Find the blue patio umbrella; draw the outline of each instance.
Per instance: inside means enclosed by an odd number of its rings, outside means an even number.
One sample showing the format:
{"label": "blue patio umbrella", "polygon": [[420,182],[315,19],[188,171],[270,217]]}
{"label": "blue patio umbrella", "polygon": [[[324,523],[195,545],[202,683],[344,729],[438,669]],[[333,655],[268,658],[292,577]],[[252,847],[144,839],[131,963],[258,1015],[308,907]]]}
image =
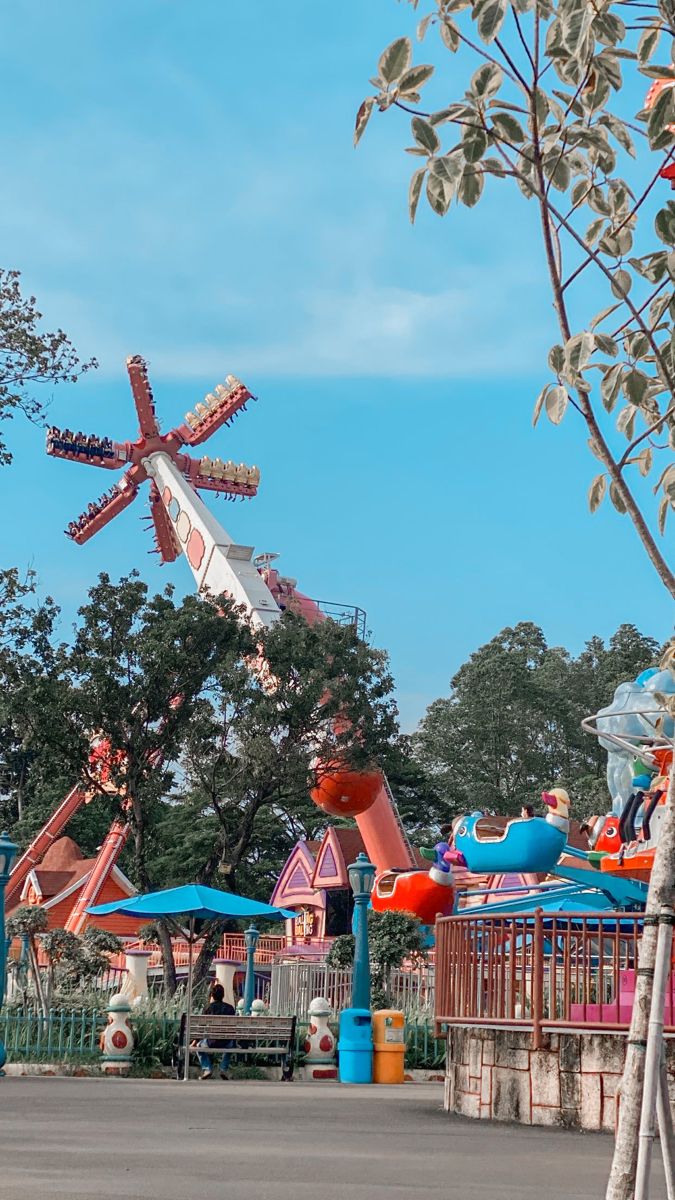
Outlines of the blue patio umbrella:
{"label": "blue patio umbrella", "polygon": [[88,914],[101,916],[114,913],[151,919],[166,918],[173,920],[180,916],[188,917],[188,971],[185,1034],[185,1063],[184,1080],[188,1079],[190,1034],[190,1012],[192,1003],[193,949],[195,939],[195,922],[222,918],[245,919],[260,918],[274,920],[290,919],[296,916],[294,912],[199,884],[190,884],[94,906],[87,909]]}

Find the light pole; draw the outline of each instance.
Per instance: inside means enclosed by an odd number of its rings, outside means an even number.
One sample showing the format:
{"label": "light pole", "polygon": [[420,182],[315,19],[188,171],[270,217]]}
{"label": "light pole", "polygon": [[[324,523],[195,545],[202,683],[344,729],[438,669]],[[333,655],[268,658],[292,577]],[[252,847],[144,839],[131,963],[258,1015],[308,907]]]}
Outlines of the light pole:
{"label": "light pole", "polygon": [[[5,926],[5,891],[12,869],[18,848],[11,840],[5,831],[0,836],[0,1011],[4,1002],[6,973],[7,944]],[[0,1074],[4,1074],[3,1068],[6,1060],[6,1051],[4,1045],[0,1040]]]}
{"label": "light pole", "polygon": [[355,862],[348,867],[348,877],[354,896],[355,906],[353,928],[355,943],[351,1006],[355,1009],[370,1010],[370,966],[368,940],[368,905],[375,877],[376,869],[364,853],[360,851]]}
{"label": "light pole", "polygon": [[250,1015],[255,994],[255,983],[254,956],[259,936],[259,932],[252,924],[244,933],[247,960],[244,990],[244,1002],[243,1011],[244,1015]]}

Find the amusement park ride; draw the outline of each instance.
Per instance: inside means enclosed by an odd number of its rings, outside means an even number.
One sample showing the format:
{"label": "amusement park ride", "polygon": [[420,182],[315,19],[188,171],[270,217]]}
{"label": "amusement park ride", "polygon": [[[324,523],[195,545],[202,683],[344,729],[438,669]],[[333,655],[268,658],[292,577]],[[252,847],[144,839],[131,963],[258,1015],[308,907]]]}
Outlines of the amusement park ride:
{"label": "amusement park ride", "polygon": [[[126,468],[119,482],[69,526],[66,534],[79,545],[86,542],[131,503],[145,480],[150,483],[150,506],[156,546],[162,562],[172,562],[183,552],[201,594],[228,594],[246,609],[253,626],[271,626],[286,608],[300,613],[309,621],[326,619],[321,605],[298,591],[295,580],[282,577],[272,564],[276,556],[266,554],[254,560],[252,547],[237,545],[203,503],[196,489],[233,497],[254,497],[261,476],[257,468],[203,457],[198,461],[183,450],[200,444],[239,413],[254,397],[238,379],[230,376],[190,412],[183,423],[164,435],[160,432],[145,362],[138,355],[126,361],[139,423],[139,434],[135,441],[117,442],[52,427],[48,433],[47,452],[52,456],[108,470]],[[394,867],[407,871],[418,866],[386,780],[379,771],[358,773],[345,769],[319,775],[311,797],[328,814],[355,817],[368,854],[380,872]],[[81,786],[74,787],[17,863],[8,887],[8,907],[17,903],[28,875],[80,807],[92,798]],[[117,819],[106,838],[94,870],[69,921],[74,932],[80,929],[88,908],[97,901],[102,880],[120,854],[129,832],[125,821]],[[351,611],[351,619],[358,623],[362,615],[359,609]]]}
{"label": "amusement park ride", "polygon": [[[377,910],[409,911],[431,926],[436,916],[452,912],[458,901],[458,875],[470,873],[499,879],[510,872],[516,904],[542,903],[543,877],[553,872],[553,889],[546,894],[552,904],[556,883],[568,902],[575,886],[587,904],[589,888],[598,887],[609,904],[641,900],[643,881],[649,877],[673,757],[663,730],[639,736],[641,760],[634,769],[633,791],[621,803],[621,814],[592,819],[590,831],[591,854],[569,846],[569,798],[562,788],[543,793],[546,816],[524,816],[507,822],[476,812],[455,820],[449,840],[416,854],[407,838],[389,785],[379,769],[359,773],[332,763],[330,772],[318,773],[312,799],[326,814],[354,818],[366,851],[377,869],[371,905]],[[184,553],[200,594],[228,594],[247,611],[252,627],[270,627],[287,608],[313,622],[327,618],[323,606],[297,590],[296,580],[283,577],[273,565],[276,555],[253,556],[253,547],[236,544],[205,505],[197,492],[210,491],[234,499],[256,496],[260,479],[259,468],[187,454],[242,411],[254,396],[232,375],[185,416],[184,422],[165,434],[160,432],[145,362],[137,355],[126,361],[139,423],[138,438],[123,443],[51,427],[46,450],[52,456],[108,470],[125,468],[121,479],[67,528],[67,535],[81,546],[131,503],[143,482],[149,482],[150,511],[157,551],[164,564]],[[16,864],[6,893],[9,910],[24,896],[28,878],[75,813],[99,791],[113,788],[109,781],[110,746],[103,740],[94,738],[89,770],[98,776],[98,788],[90,791],[76,784]],[[123,815],[115,819],[94,866],[69,916],[65,928],[80,932],[127,840],[129,827]],[[596,732],[623,755],[635,753],[635,735],[621,735],[624,711],[619,705],[617,733],[611,731],[613,716]],[[498,890],[492,886],[474,894],[483,903]],[[348,617],[360,627],[362,611],[352,608]],[[626,887],[611,881],[611,875],[627,878]],[[636,829],[637,812],[643,813],[640,828]],[[433,860],[428,870],[422,865],[424,858]]]}

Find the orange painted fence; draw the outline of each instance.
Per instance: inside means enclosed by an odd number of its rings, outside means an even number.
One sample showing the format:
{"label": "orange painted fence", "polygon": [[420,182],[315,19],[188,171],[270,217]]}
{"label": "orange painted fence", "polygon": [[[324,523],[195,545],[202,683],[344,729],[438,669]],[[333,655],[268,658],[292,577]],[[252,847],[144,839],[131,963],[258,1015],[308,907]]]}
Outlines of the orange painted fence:
{"label": "orange painted fence", "polygon": [[[531,1031],[534,1049],[541,1045],[542,1031],[573,1029],[627,1030],[630,1023],[643,916],[633,913],[548,914],[538,910],[534,913],[484,916],[470,914],[441,918],[436,923],[436,966],[435,1019],[437,1032],[445,1025],[507,1026]],[[665,1027],[675,1031],[675,982],[671,973],[666,999]]]}
{"label": "orange painted fence", "polygon": [[[287,938],[283,935],[261,935],[258,940],[254,961],[260,965],[271,965],[287,947]],[[214,958],[222,957],[243,963],[247,962],[244,935],[234,934],[225,934],[221,943],[215,951]],[[125,944],[125,951],[137,949],[148,950],[151,955],[148,965],[150,970],[162,966],[162,957],[160,945],[132,941]],[[177,968],[187,967],[189,956],[188,941],[172,938],[174,961]],[[124,953],[113,960],[115,966],[124,966]],[[194,959],[198,955],[201,943],[197,943],[193,951]]]}

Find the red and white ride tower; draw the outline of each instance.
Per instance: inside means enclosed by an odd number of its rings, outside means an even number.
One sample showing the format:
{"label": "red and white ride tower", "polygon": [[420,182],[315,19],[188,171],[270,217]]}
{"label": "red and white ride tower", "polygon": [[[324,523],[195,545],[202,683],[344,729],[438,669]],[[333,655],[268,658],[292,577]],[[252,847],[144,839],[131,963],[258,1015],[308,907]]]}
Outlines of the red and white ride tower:
{"label": "red and white ride tower", "polygon": [[[231,421],[254,397],[240,381],[231,375],[188,414],[184,422],[166,434],[160,433],[145,362],[137,355],[126,361],[139,422],[138,439],[121,443],[53,428],[48,432],[47,451],[51,456],[109,469],[126,468],[120,482],[69,526],[67,533],[77,544],[83,544],[132,502],[144,480],[150,483],[150,503],[156,543],[162,562],[172,562],[183,552],[201,594],[227,594],[247,609],[253,626],[271,626],[287,607],[311,620],[321,620],[327,615],[321,604],[298,592],[295,580],[283,578],[271,564],[275,556],[263,555],[254,559],[253,547],[236,544],[204,503],[198,493],[199,489],[231,496],[252,497],[257,493],[260,477],[259,469],[204,456],[198,460],[183,450],[202,444],[218,429]],[[386,781],[379,772],[361,774],[345,771],[327,774],[311,795],[331,815],[355,815],[367,851],[379,871],[392,868],[407,869],[417,864]],[[349,618],[361,625],[365,614],[352,607]]]}

